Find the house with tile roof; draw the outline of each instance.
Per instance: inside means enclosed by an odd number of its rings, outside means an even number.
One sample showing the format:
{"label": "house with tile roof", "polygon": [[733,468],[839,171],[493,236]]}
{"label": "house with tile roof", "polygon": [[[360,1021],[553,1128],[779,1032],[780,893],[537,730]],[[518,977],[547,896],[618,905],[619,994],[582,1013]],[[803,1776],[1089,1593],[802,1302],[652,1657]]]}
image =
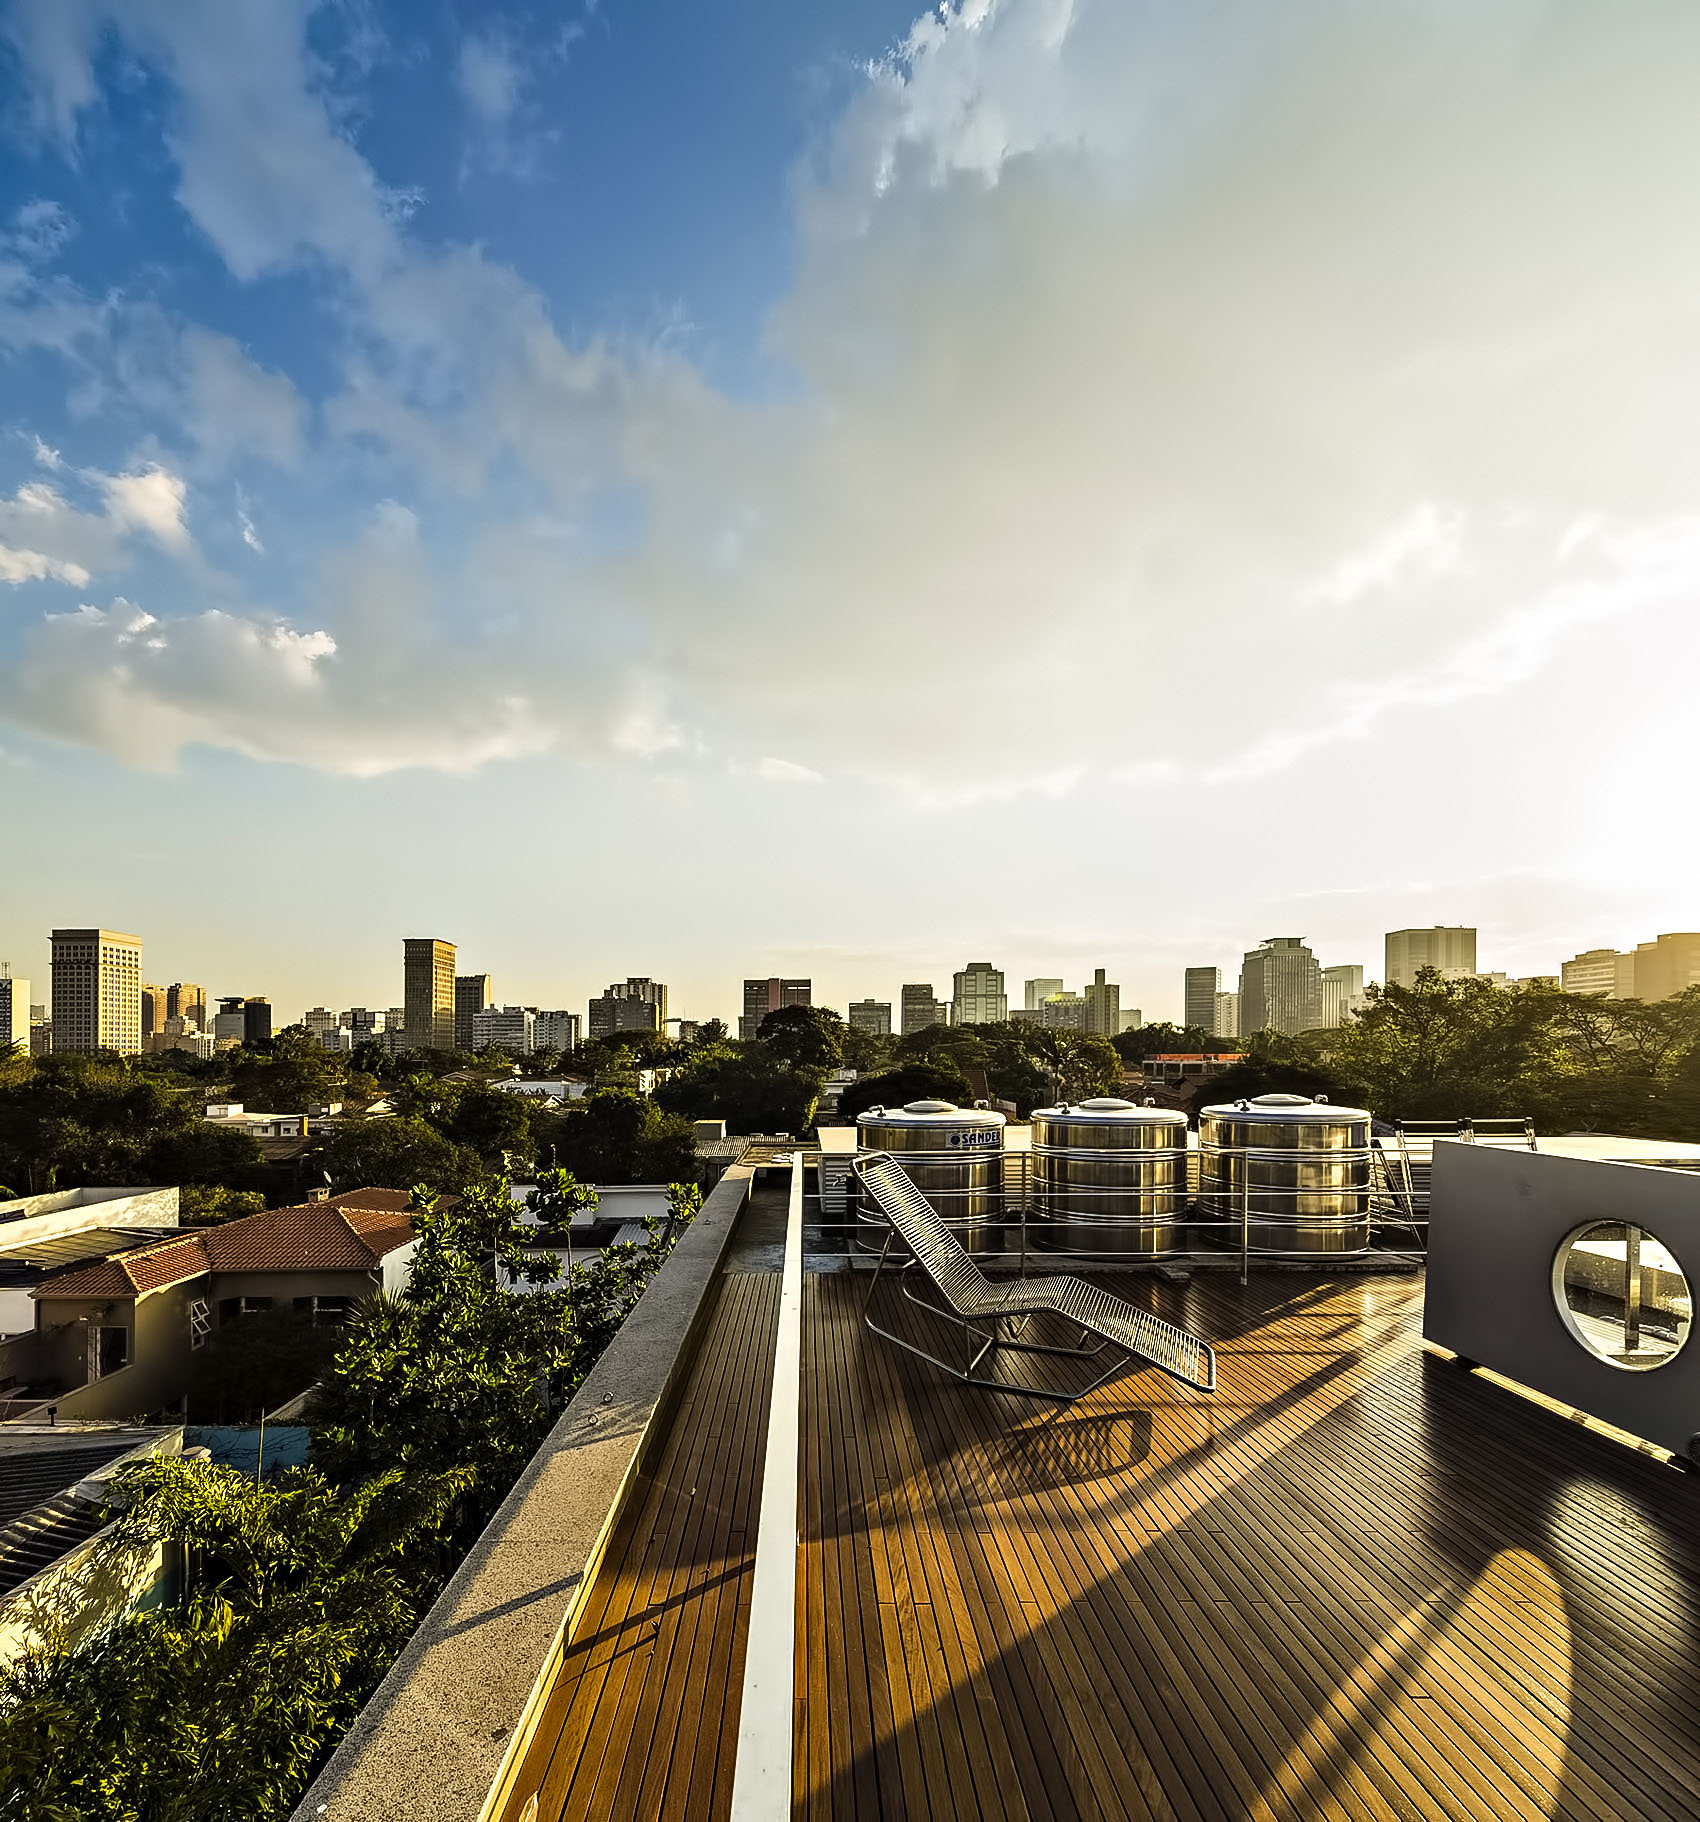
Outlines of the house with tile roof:
{"label": "house with tile roof", "polygon": [[184,1231],[55,1274],[31,1291],[37,1314],[27,1378],[29,1396],[54,1407],[60,1419],[121,1419],[169,1409],[184,1397],[198,1354],[215,1329],[263,1310],[289,1306],[334,1321],[381,1289],[394,1295],[406,1284],[416,1243],[405,1191],[369,1188],[266,1211],[211,1227]]}

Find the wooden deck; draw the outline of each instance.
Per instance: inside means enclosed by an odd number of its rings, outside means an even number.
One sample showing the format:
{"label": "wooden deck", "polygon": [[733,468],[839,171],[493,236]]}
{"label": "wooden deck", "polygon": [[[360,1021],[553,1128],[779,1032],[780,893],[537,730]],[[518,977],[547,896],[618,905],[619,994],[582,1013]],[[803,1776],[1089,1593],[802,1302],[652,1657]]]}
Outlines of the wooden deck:
{"label": "wooden deck", "polygon": [[[1121,1288],[1219,1343],[1221,1391],[1205,1400],[1155,1374],[1129,1376],[1067,1409],[967,1390],[861,1330],[862,1278],[826,1274],[806,1280],[795,1772],[797,1818],[1152,1816],[1292,1822],[1447,1822],[1466,1817],[1691,1818],[1700,1806],[1700,1484],[1424,1354],[1417,1342],[1422,1280],[1269,1274],[1242,1291],[1233,1275],[1199,1274],[1188,1285],[1130,1276]],[[702,1818],[727,1814],[777,1278],[728,1277],[661,1458],[613,1544],[518,1789],[543,1788],[538,1815]],[[889,1320],[926,1322],[880,1287]]]}

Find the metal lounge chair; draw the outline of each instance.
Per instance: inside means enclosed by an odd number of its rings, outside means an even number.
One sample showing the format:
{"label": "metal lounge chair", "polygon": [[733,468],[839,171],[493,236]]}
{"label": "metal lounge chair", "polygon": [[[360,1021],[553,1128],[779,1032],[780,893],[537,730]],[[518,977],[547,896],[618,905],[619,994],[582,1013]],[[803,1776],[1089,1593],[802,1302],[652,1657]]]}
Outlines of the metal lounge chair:
{"label": "metal lounge chair", "polygon": [[[1047,1276],[996,1283],[983,1273],[900,1165],[886,1152],[856,1157],[853,1168],[891,1225],[863,1310],[868,1329],[970,1385],[1069,1403],[1097,1389],[1137,1361],[1161,1370],[1204,1393],[1216,1390],[1215,1351],[1201,1339],[1076,1276]],[[897,1240],[910,1250],[897,1279],[908,1301],[964,1330],[967,1354],[960,1367],[877,1325],[872,1316],[873,1298]],[[980,1362],[995,1349],[1093,1360],[1108,1347],[1112,1362],[1092,1383],[1077,1391],[1013,1384],[976,1375]],[[1096,1335],[1095,1345],[1055,1346],[1019,1340],[1033,1315],[1052,1313],[1080,1330],[1080,1343]],[[917,1268],[930,1280],[943,1305],[915,1295],[905,1280]]]}

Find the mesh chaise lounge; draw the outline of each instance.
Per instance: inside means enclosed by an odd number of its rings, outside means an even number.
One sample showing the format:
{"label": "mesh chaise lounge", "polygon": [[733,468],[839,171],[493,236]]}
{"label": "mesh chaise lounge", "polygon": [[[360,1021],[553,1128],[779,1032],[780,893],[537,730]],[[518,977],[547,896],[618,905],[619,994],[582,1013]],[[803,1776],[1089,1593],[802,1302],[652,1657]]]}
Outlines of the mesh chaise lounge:
{"label": "mesh chaise lounge", "polygon": [[[856,1157],[854,1170],[891,1225],[862,1313],[868,1329],[970,1385],[1070,1403],[1098,1388],[1136,1362],[1157,1368],[1202,1392],[1215,1390],[1215,1355],[1209,1344],[1092,1283],[1074,1276],[1049,1276],[993,1282],[977,1265],[900,1165],[885,1152]],[[961,1366],[941,1358],[873,1321],[873,1295],[899,1240],[910,1253],[897,1278],[907,1300],[959,1327],[965,1334],[966,1354]],[[1096,1379],[1078,1391],[1013,1384],[976,1375],[987,1353],[1000,1350],[1094,1359],[1109,1348],[1112,1361]],[[1079,1329],[1081,1343],[1096,1335],[1094,1346],[1051,1346],[1018,1339],[1034,1315],[1053,1314]],[[943,1305],[915,1295],[905,1280],[917,1268],[930,1280]]]}

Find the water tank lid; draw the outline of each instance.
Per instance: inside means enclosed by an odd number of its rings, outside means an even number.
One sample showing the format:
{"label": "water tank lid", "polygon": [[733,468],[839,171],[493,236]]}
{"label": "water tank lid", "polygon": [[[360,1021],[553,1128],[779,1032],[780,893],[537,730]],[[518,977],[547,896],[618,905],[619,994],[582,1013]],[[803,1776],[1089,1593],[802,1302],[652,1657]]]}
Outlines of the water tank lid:
{"label": "water tank lid", "polygon": [[940,1099],[919,1099],[905,1104],[903,1111],[916,1114],[934,1114],[954,1112],[958,1111],[956,1104]]}
{"label": "water tank lid", "polygon": [[1254,1097],[1250,1105],[1261,1107],[1293,1107],[1313,1105],[1313,1097],[1292,1093],[1276,1092]]}
{"label": "water tank lid", "polygon": [[1133,1109],[1136,1104],[1124,1098],[1106,1096],[1092,1098],[1079,1103],[1080,1108],[1087,1111],[1121,1111]]}

